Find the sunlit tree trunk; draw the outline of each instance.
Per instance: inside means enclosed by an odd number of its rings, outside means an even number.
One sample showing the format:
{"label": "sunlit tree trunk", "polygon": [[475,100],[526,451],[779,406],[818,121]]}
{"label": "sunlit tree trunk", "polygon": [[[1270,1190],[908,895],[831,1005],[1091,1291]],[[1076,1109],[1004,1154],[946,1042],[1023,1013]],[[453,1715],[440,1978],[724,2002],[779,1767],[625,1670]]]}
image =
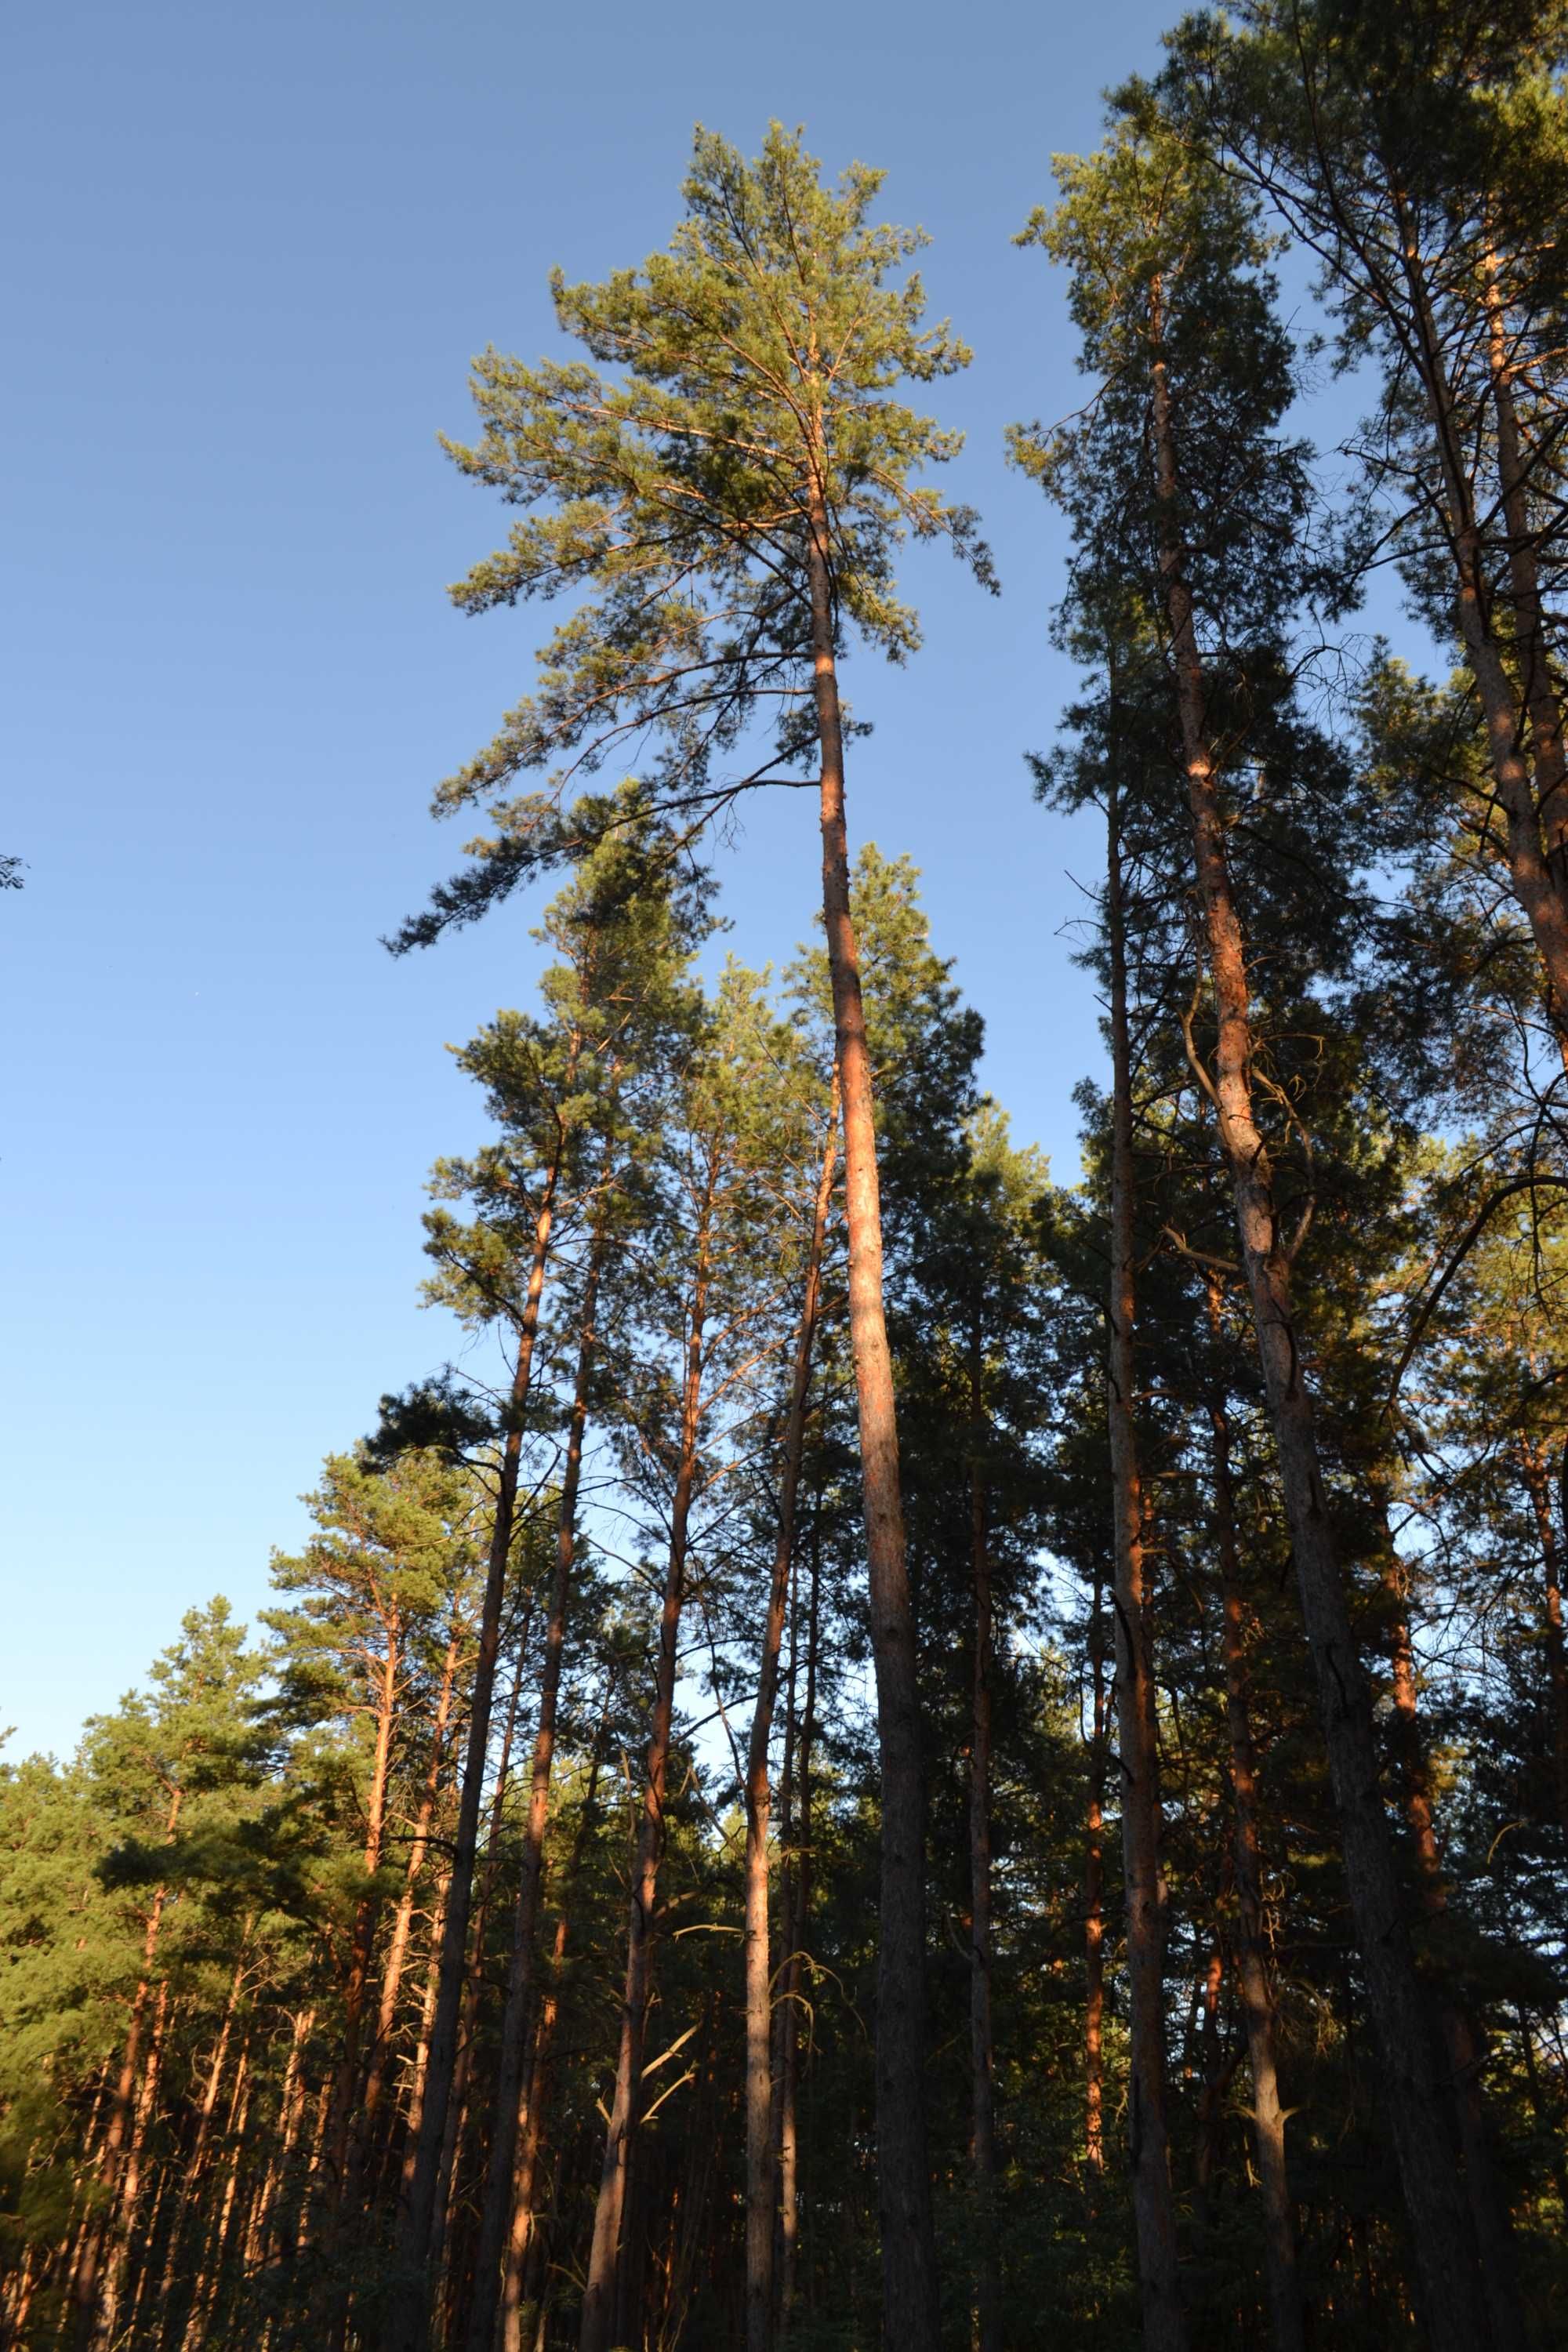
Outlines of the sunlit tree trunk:
{"label": "sunlit tree trunk", "polygon": [[718,1166],[710,1162],[695,1238],[693,1277],[689,1307],[679,1447],[660,1628],[654,1708],[627,1927],[627,1948],[615,2084],[600,2178],[580,2327],[580,2352],[610,2352],[616,2342],[629,2163],[638,2109],[652,1960],[653,1924],[663,1843],[663,1819],[677,1674],[679,1629],[684,1601],[689,1516],[695,1486],[702,1407],[703,1348],[711,1266],[711,1228]]}
{"label": "sunlit tree trunk", "polygon": [[775,2178],[773,2159],[773,1992],[769,1907],[770,1880],[768,1845],[772,1800],[769,1755],[794,1548],[795,1512],[820,1295],[822,1260],[837,1160],[837,1090],[835,1084],[807,1250],[802,1304],[783,1439],[777,1503],[778,1523],[750,1737],[745,1781],[744,1917],[747,2352],[769,2352],[773,2341]]}
{"label": "sunlit tree trunk", "polygon": [[[500,2352],[521,2352],[525,2272],[535,2231],[538,2170],[543,2145],[543,2117],[560,2000],[561,1978],[568,1945],[573,1900],[597,1816],[597,1791],[603,1759],[604,1722],[595,1738],[584,1795],[566,1872],[552,1947],[549,1975],[542,1990],[528,2074],[521,2102],[517,2159],[500,2303]],[[609,1712],[611,1692],[605,1687],[605,1717]]]}
{"label": "sunlit tree trunk", "polygon": [[534,1247],[518,1338],[469,1703],[468,1733],[441,1937],[437,1989],[400,2252],[411,2276],[408,2292],[397,2299],[388,2337],[389,2352],[421,2352],[428,2341],[430,2297],[435,2284],[437,2207],[465,1989],[474,1870],[489,1745],[490,1722],[506,1580],[511,1552],[521,1460],[522,1426],[550,1248],[561,1160],[559,1152],[545,1183],[534,1231]]}
{"label": "sunlit tree trunk", "polygon": [[883,1302],[881,1224],[871,1070],[851,908],[828,518],[820,490],[812,495],[808,541],[815,694],[820,751],[824,914],[843,1109],[850,1330],[856,1374],[870,1613],[881,1768],[881,1853],[876,2044],[877,2176],[881,2230],[884,2341],[891,2352],[939,2352],[939,2304],[925,2117],[924,1796],[914,1623],[907,1574],[892,1369]]}
{"label": "sunlit tree trunk", "polygon": [[494,2116],[468,2331],[468,2352],[491,2352],[503,2252],[513,2200],[513,2168],[533,1983],[536,1942],[565,1635],[575,1553],[577,1508],[591,1380],[596,1342],[595,1319],[606,1233],[602,1220],[592,1244],[580,1311],[580,1343],[559,1509],[555,1571],[549,1602],[540,1699],[509,1975],[494,2090]]}

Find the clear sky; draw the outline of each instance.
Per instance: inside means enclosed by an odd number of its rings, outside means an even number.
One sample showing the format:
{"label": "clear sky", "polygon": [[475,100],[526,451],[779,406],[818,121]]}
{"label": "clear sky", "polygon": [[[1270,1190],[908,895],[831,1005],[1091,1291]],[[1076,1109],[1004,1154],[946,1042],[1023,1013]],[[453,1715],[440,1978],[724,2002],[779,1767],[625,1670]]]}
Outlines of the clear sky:
{"label": "clear sky", "polygon": [[[316,1463],[373,1422],[376,1398],[452,1351],[454,1332],[417,1307],[424,1171],[478,1133],[478,1104],[445,1054],[502,1003],[528,1001],[537,958],[521,903],[428,954],[395,964],[376,941],[456,860],[461,836],[431,823],[428,793],[526,687],[540,615],[457,616],[444,586],[500,536],[500,515],[442,459],[434,435],[467,425],[466,363],[489,341],[531,355],[553,343],[545,274],[601,275],[667,237],[695,119],[753,149],[770,115],[802,122],[830,168],[857,156],[887,167],[886,212],[930,229],[929,289],[976,348],[975,366],[941,402],[971,441],[949,484],[984,512],[1005,589],[995,604],[936,557],[910,565],[928,646],[904,673],[856,665],[850,690],[877,733],[852,756],[851,826],[921,864],[938,942],[989,1024],[988,1083],[1065,1176],[1076,1171],[1071,1085],[1100,1058],[1089,987],[1068,959],[1096,843],[1032,807],[1021,754],[1048,740],[1069,682],[1046,638],[1063,543],[1040,499],[1002,464],[1004,425],[1075,404],[1072,339],[1048,266],[1008,240],[1048,187],[1049,152],[1093,143],[1102,87],[1156,58],[1162,0],[895,9],[846,0],[816,16],[696,4],[525,8],[492,0],[279,0],[246,9],[199,0],[54,0],[10,20],[0,134],[12,281],[3,326],[5,849],[26,858],[26,891],[0,899],[7,1013],[0,1149],[5,1321],[0,1718],[27,1748],[69,1749],[84,1714],[114,1704],[194,1602],[222,1590],[247,1615],[264,1594],[268,1546],[295,1539]],[[789,794],[754,813],[723,871],[738,952],[782,961],[809,929],[818,856],[810,806]]]}

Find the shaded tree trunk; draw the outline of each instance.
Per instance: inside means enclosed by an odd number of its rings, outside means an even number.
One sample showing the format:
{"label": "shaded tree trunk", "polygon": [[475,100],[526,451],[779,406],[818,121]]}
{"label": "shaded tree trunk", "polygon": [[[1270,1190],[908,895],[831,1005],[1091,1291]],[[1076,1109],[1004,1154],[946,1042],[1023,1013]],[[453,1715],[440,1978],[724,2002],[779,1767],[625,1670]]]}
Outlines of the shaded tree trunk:
{"label": "shaded tree trunk", "polygon": [[1097,1562],[1090,1623],[1089,1655],[1092,1688],[1092,1726],[1089,1748],[1085,1832],[1085,2158],[1091,2204],[1103,2173],[1104,1854],[1103,1817],[1108,1709],[1105,1685],[1102,1583]]}
{"label": "shaded tree trunk", "polygon": [[970,1527],[974,1617],[968,1816],[971,1905],[970,1993],[971,2075],[971,2150],[977,2227],[974,2330],[976,2352],[1001,2352],[1000,2250],[995,2196],[994,2059],[992,2007],[993,1931],[991,1806],[993,1606],[986,1490],[983,1461],[985,1433],[981,1331],[977,1316],[971,1344],[970,1405],[973,1449],[970,1468]]}
{"label": "shaded tree trunk", "polygon": [[[1381,1791],[1370,1688],[1354,1638],[1319,1462],[1315,1420],[1294,1313],[1289,1257],[1276,1219],[1271,1160],[1253,1108],[1251,999],[1242,932],[1231,891],[1217,778],[1206,738],[1204,673],[1183,552],[1169,526],[1161,553],[1199,889],[1219,1029],[1215,1076],[1210,1085],[1235,1198],[1242,1255],[1275,1438],[1307,1636],[1314,1665],[1350,1895],[1387,2090],[1387,2105],[1434,2352],[1471,2352],[1487,2338],[1484,2305],[1466,2200],[1451,2150]],[[1152,415],[1160,498],[1172,515],[1177,488],[1177,457],[1164,372],[1157,292],[1152,307]]]}
{"label": "shaded tree trunk", "polygon": [[[1269,1974],[1263,1903],[1256,1758],[1248,1699],[1244,1607],[1239,1584],[1230,1425],[1223,1399],[1216,1397],[1209,1406],[1216,1543],[1221,1581],[1223,1654],[1234,1816],[1234,1860],[1237,1910],[1237,1969],[1253,2089],[1252,2124],[1264,2215],[1264,2252],[1275,2352],[1305,2352],[1304,2321],[1297,2260],[1295,2221],[1287,2165],[1284,2111],[1279,2094],[1274,1996]],[[1222,1336],[1219,1284],[1212,1274],[1208,1280],[1209,1327],[1217,1344]]]}
{"label": "shaded tree trunk", "polygon": [[1145,1508],[1136,1434],[1134,1160],[1125,919],[1119,789],[1114,776],[1108,782],[1108,866],[1105,905],[1110,981],[1110,1020],[1113,1071],[1108,1409],[1113,1497],[1116,1679],[1130,2017],[1129,2147],[1145,2352],[1184,2352],[1188,2338],[1179,2277],[1177,2229],[1167,2142],[1163,1959],[1166,1900],[1162,1864],[1156,1701],[1145,1579]]}
{"label": "shaded tree trunk", "polygon": [[[1494,2341],[1500,2352],[1510,2352],[1529,2341],[1518,2287],[1516,2261],[1507,2208],[1499,2183],[1480,2077],[1483,2055],[1475,2026],[1456,1994],[1438,1984],[1434,2005],[1450,2074],[1456,2127],[1464,2163],[1464,2179],[1480,2260]],[[1438,1931],[1447,1906],[1425,1749],[1420,1726],[1413,1651],[1401,1571],[1390,1536],[1384,1561],[1384,1588],[1390,1602],[1391,1691],[1405,1815],[1415,1846],[1423,1913]]]}
{"label": "shaded tree trunk", "polygon": [[[1521,1461],[1525,1485],[1536,1523],[1542,1556],[1543,1580],[1542,1638],[1546,1659],[1551,1703],[1555,1794],[1560,1822],[1568,1840],[1568,1656],[1565,1653],[1560,1556],[1546,1464],[1540,1448],[1528,1436],[1521,1441]],[[1564,1477],[1568,1482],[1568,1454],[1564,1456]]]}

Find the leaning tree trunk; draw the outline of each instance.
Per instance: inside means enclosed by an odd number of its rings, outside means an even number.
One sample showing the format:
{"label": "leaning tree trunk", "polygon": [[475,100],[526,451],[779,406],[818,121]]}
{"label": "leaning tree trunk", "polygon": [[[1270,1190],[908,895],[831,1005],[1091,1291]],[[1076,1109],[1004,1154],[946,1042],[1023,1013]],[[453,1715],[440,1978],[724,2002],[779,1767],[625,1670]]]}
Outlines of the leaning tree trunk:
{"label": "leaning tree trunk", "polygon": [[595,1339],[595,1315],[606,1237],[602,1215],[592,1240],[580,1310],[580,1343],[558,1517],[557,1554],[547,1622],[540,1699],[509,1974],[495,2081],[493,2123],[468,2328],[468,2352],[491,2352],[511,2195],[528,2023],[531,2007],[536,1940],[567,1618],[574,1561],[577,1506]]}
{"label": "leaning tree trunk", "polygon": [[[1264,2216],[1264,2252],[1275,2352],[1305,2352],[1305,2332],[1285,2142],[1286,2114],[1279,2092],[1274,1994],[1269,1974],[1263,1905],[1256,1759],[1248,1700],[1244,1612],[1239,1582],[1229,1418],[1222,1394],[1210,1404],[1211,1450],[1216,1540],[1221,1585],[1222,1633],[1234,1815],[1234,1855],[1237,1914],[1237,1969],[1253,2088],[1252,2122]],[[1218,1277],[1208,1276],[1209,1321],[1216,1342],[1222,1334]]]}
{"label": "leaning tree trunk", "polygon": [[1164,1885],[1162,1864],[1156,1699],[1145,1576],[1145,1511],[1136,1434],[1134,1164],[1124,895],[1118,784],[1109,782],[1106,924],[1110,971],[1110,1022],[1113,1067],[1108,1410],[1113,1507],[1117,1717],[1121,1767],[1121,1794],[1130,2017],[1129,2150],[1142,2303],[1143,2352],[1184,2352],[1188,2339],[1178,2269],[1178,2239],[1167,2142],[1163,1992]]}
{"label": "leaning tree trunk", "polygon": [[746,2294],[748,2352],[770,2352],[773,2332],[775,2197],[768,1839],[772,1802],[769,1756],[794,1544],[795,1512],[820,1295],[822,1260],[837,1160],[837,1088],[835,1082],[814,1209],[782,1453],[775,1548],[750,1736],[745,1784],[746,1828],[744,1900],[746,2191]]}
{"label": "leaning tree trunk", "polygon": [[907,1573],[892,1368],[883,1303],[882,1244],[872,1079],[850,899],[841,716],[836,669],[836,633],[827,513],[819,489],[814,494],[808,530],[814,685],[821,762],[820,808],[824,914],[843,1107],[850,1330],[856,1373],[870,1619],[881,1769],[881,1843],[876,2041],[877,2171],[881,2243],[883,2338],[890,2352],[938,2352],[940,2316],[925,2113],[924,1797],[914,1622]]}
{"label": "leaning tree trunk", "polygon": [[[1235,1198],[1241,1250],[1275,1440],[1308,1642],[1314,1664],[1347,1883],[1385,2082],[1387,2116],[1394,2144],[1433,2352],[1469,2352],[1487,2341],[1485,2309],[1466,2199],[1454,2159],[1381,1790],[1371,1692],[1353,1633],[1319,1461],[1314,1413],[1293,1307],[1290,1262],[1276,1217],[1270,1157],[1253,1109],[1251,1001],[1243,936],[1231,889],[1216,772],[1207,741],[1204,672],[1183,551],[1169,524],[1161,554],[1198,884],[1217,1015],[1218,1042],[1212,1089]],[[1152,404],[1160,498],[1167,516],[1174,513],[1178,465],[1155,300]]]}
{"label": "leaning tree trunk", "polygon": [[611,2352],[617,2318],[631,2146],[637,2121],[652,1960],[653,1924],[663,1843],[664,1810],[677,1675],[679,1629],[684,1601],[689,1516],[695,1486],[703,1403],[704,1336],[710,1273],[711,1223],[717,1174],[710,1164],[698,1234],[683,1383],[679,1444],[661,1618],[654,1711],[627,1928],[627,1948],[615,2086],[605,2140],[580,2326],[580,2352]]}
{"label": "leaning tree trunk", "polygon": [[536,1225],[529,1284],[521,1318],[489,1557],[469,1711],[468,1733],[445,1911],[417,2138],[415,2145],[399,2253],[409,2274],[406,2290],[396,2298],[388,2336],[389,2352],[421,2352],[429,2341],[434,2246],[438,2242],[437,2209],[449,2104],[458,2061],[459,2024],[465,1990],[473,1879],[488,1753],[503,1599],[511,1547],[521,1461],[522,1413],[527,1398],[552,1226],[560,1154],[548,1173]]}

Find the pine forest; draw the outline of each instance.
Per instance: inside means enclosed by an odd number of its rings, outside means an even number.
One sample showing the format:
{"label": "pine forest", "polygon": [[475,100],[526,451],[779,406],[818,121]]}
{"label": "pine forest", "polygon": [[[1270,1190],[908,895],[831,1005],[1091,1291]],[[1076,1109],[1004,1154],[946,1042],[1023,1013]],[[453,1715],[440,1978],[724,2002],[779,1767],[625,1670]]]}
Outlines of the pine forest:
{"label": "pine forest", "polygon": [[[460,1048],[487,1139],[430,1173],[425,1295],[461,1332],[455,1358],[335,1431],[258,1622],[205,1600],[71,1757],[0,1766],[0,2345],[33,2352],[1539,2352],[1568,2342],[1568,16],[1562,0],[1239,0],[1175,25],[1153,72],[1111,91],[1096,152],[1040,157],[1038,210],[1016,224],[1019,310],[1053,272],[1069,304],[1083,397],[1060,422],[1016,379],[1008,479],[1021,509],[1071,533],[1051,628],[1079,686],[1017,750],[1017,824],[1095,840],[1073,941],[1101,1015],[1079,1044],[1081,1171],[1049,1168],[982,1084],[983,1034],[900,844],[856,833],[854,781],[921,641],[908,588],[945,547],[983,600],[1000,586],[942,401],[969,349],[924,303],[917,231],[885,225],[880,172],[819,166],[805,131],[773,122],[755,155],[699,128],[664,247],[596,282],[552,281],[568,359],[479,358],[470,438],[446,443],[478,530],[461,611],[551,605],[514,708],[435,798],[463,832],[387,946],[420,957],[470,923],[531,927],[544,978]],[[784,804],[822,882],[782,971],[726,953],[721,871],[761,794]],[[1360,422],[1331,453],[1301,436],[1306,393],[1353,376]],[[1374,588],[1424,631],[1425,667],[1368,628]],[[952,826],[984,777],[951,777]]]}

